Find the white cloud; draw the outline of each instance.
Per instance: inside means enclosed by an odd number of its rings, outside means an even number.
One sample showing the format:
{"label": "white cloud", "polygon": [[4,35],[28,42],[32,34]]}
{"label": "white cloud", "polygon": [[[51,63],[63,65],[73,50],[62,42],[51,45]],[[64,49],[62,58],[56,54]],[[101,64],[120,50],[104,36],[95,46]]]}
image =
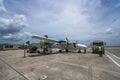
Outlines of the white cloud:
{"label": "white cloud", "polygon": [[8,40],[13,40],[17,41],[25,39],[31,35],[31,33],[27,32],[21,32],[23,29],[29,25],[26,17],[24,16],[26,15],[14,15],[16,16],[12,16],[14,17],[9,19],[1,18],[0,19],[0,35],[1,39]]}
{"label": "white cloud", "polygon": [[0,18],[0,37],[5,35],[18,33],[24,28],[28,26],[28,23],[26,18],[25,15],[15,15],[13,18],[9,19],[4,18]]}
{"label": "white cloud", "polygon": [[[24,37],[29,36],[30,36],[28,32],[22,33],[21,34],[22,29],[23,29],[28,26],[28,22],[26,16],[21,14],[22,15],[17,15],[19,14],[15,15],[11,18],[0,18],[0,39],[9,40],[16,40],[16,41],[24,39]],[[0,13],[7,11],[6,10],[4,7],[2,2],[4,1],[2,0],[0,0]]]}
{"label": "white cloud", "polygon": [[22,40],[27,39],[33,35],[33,34],[28,32],[24,32],[22,33],[10,34],[8,34],[4,36],[2,36],[2,39],[5,40],[11,40],[18,41]]}
{"label": "white cloud", "polygon": [[[41,35],[48,34],[48,35],[53,37],[54,38],[63,39],[66,37],[70,38],[71,39],[82,41],[98,39],[106,40],[109,39],[111,40],[111,37],[114,37],[116,39],[115,35],[120,36],[118,35],[119,31],[119,25],[115,25],[111,26],[112,23],[118,18],[120,11],[119,2],[112,3],[112,1],[96,0],[53,0],[39,0],[31,1],[31,0],[27,2],[21,1],[17,0],[19,1],[11,1],[12,4],[14,4],[14,6],[10,6],[14,9],[10,9],[11,13],[15,14],[20,12],[20,13],[24,12],[27,16],[30,22],[30,27],[28,28],[24,28],[28,25],[26,25],[27,21],[26,17],[24,15],[18,16],[14,16],[14,18],[9,19],[1,18],[0,26],[3,32],[1,34],[0,32],[1,36],[4,32],[7,33],[3,36],[10,36],[10,34],[15,35],[13,34],[19,32],[19,37],[21,34],[23,28],[25,30],[23,31],[31,32],[36,33],[34,34]],[[12,23],[12,26],[15,21],[14,27],[7,27],[11,25]],[[119,21],[118,19],[118,23],[114,23],[115,24],[119,24],[120,19]],[[22,4],[22,8],[18,7]],[[17,9],[19,9],[20,8],[19,12]],[[5,26],[6,27],[1,27],[1,26]],[[27,34],[29,35],[29,33],[24,33]],[[103,3],[106,2],[108,3]],[[17,26],[15,25],[18,24]]]}
{"label": "white cloud", "polygon": [[[31,16],[38,16],[36,17],[37,21],[39,21],[38,23],[34,22],[39,26],[35,28],[40,30],[40,32],[45,32],[49,34],[50,35],[58,35],[63,37],[63,38],[67,36],[72,39],[84,40],[88,39],[92,39],[93,37],[93,31],[95,31],[94,29],[96,23],[92,23],[92,21],[94,21],[98,20],[101,15],[103,14],[101,14],[102,12],[102,8],[101,10],[97,10],[102,7],[101,6],[99,0],[98,1],[94,0],[92,0],[89,4],[89,2],[90,1],[86,0],[86,2],[82,2],[81,0],[78,4],[78,0],[72,1],[73,0],[68,1],[63,3],[64,4],[60,3],[62,4],[59,3],[59,6],[55,5],[60,10],[59,13],[55,12],[53,8],[51,11],[45,10],[42,11],[40,10],[36,12],[37,11],[33,11]],[[95,16],[99,15],[99,17],[97,17]],[[99,12],[101,11],[101,13],[97,13]],[[44,23],[45,21],[47,23]],[[55,2],[54,4],[56,4]],[[53,9],[53,13],[52,11]],[[49,6],[49,3],[48,4]],[[55,9],[56,11],[56,8]],[[44,22],[43,21],[44,19]]]}
{"label": "white cloud", "polygon": [[120,7],[120,2],[116,4],[115,7],[118,7],[116,8]]}
{"label": "white cloud", "polygon": [[22,35],[21,37],[20,33],[18,34],[19,33],[15,34],[10,34],[3,36],[2,37],[3,40],[13,40],[17,41],[22,39]]}
{"label": "white cloud", "polygon": [[109,28],[105,30],[105,33],[108,34],[113,34],[113,32],[112,28]]}
{"label": "white cloud", "polygon": [[2,13],[6,12],[6,10],[3,4],[3,0],[0,0],[0,13]]}
{"label": "white cloud", "polygon": [[[28,20],[27,19],[25,15],[21,14],[17,14],[12,17],[10,18],[4,18],[0,17],[0,39],[9,40],[13,40],[11,41],[15,40],[13,41],[18,41],[26,39],[32,35],[31,33],[27,32],[22,32],[22,31],[25,27],[29,26]],[[0,14],[4,13],[5,11],[6,13],[6,10],[3,4],[3,0],[0,0]]]}

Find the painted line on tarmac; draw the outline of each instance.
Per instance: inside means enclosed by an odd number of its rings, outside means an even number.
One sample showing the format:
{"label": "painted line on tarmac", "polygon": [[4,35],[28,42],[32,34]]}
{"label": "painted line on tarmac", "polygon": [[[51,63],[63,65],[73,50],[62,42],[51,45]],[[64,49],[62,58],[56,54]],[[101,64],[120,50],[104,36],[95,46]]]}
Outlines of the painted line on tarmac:
{"label": "painted line on tarmac", "polygon": [[72,63],[59,61],[53,61],[56,62],[64,64],[70,65],[78,67],[81,67],[88,68],[88,66],[81,65]]}
{"label": "painted line on tarmac", "polygon": [[106,51],[107,53],[115,57],[120,60],[120,57],[117,56],[113,54],[108,51]]}
{"label": "painted line on tarmac", "polygon": [[28,80],[29,80],[26,76],[25,77],[23,73],[22,75],[22,73],[18,71],[13,67],[5,61],[4,60],[0,58],[1,61],[9,67],[16,72],[25,79]]}
{"label": "painted line on tarmac", "polygon": [[107,54],[106,54],[119,68],[120,66],[112,57],[111,57]]}
{"label": "painted line on tarmac", "polygon": [[[82,67],[88,69],[89,67],[89,65],[84,66],[86,65],[81,65],[68,62],[56,61],[53,62],[58,63],[70,65],[78,67]],[[99,68],[94,66],[94,68],[92,65],[92,68],[97,69],[103,71],[115,73],[120,74],[119,72],[108,70]],[[53,61],[52,59],[51,61]]]}
{"label": "painted line on tarmac", "polygon": [[120,67],[120,64],[114,59],[113,58],[113,57],[120,61],[120,58],[114,55],[107,51],[105,52],[107,52],[106,55],[119,67]]}
{"label": "painted line on tarmac", "polygon": [[88,72],[88,80],[93,80],[93,74],[92,65],[93,64],[89,65]]}

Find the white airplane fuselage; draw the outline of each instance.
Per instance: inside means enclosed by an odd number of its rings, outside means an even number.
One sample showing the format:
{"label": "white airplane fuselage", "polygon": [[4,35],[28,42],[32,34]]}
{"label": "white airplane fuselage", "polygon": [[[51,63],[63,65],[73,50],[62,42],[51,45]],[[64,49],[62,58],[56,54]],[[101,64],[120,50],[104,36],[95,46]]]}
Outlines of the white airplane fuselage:
{"label": "white airplane fuselage", "polygon": [[60,52],[64,51],[65,49],[66,52],[71,51],[78,50],[78,52],[82,52],[79,50],[84,49],[86,49],[88,47],[82,44],[72,43],[66,43],[64,42],[59,44]]}
{"label": "white airplane fuselage", "polygon": [[[39,40],[44,40],[44,44],[43,48],[45,52],[46,50],[49,51],[47,50],[53,47],[53,46],[58,45],[61,53],[63,51],[65,50],[67,52],[71,50],[73,51],[74,50],[78,50],[78,52],[82,52],[79,50],[84,49],[84,50],[88,47],[82,44],[73,43],[69,43],[68,39],[66,37],[66,40],[61,41],[53,39],[47,37],[37,36],[39,35],[36,35],[32,36],[32,38],[41,39]],[[46,42],[47,40],[47,44]]]}

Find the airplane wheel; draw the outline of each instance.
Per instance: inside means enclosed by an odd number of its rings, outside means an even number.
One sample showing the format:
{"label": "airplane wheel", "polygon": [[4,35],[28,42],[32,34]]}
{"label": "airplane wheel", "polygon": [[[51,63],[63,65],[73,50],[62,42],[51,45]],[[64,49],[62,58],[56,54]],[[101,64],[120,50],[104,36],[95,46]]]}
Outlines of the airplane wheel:
{"label": "airplane wheel", "polygon": [[29,53],[28,49],[27,52],[28,53]]}
{"label": "airplane wheel", "polygon": [[66,52],[68,52],[68,49],[66,49]]}
{"label": "airplane wheel", "polygon": [[43,50],[43,54],[46,54],[47,51],[46,48]]}
{"label": "airplane wheel", "polygon": [[59,50],[60,53],[62,53],[62,50]]}
{"label": "airplane wheel", "polygon": [[52,50],[50,48],[50,53],[52,53]]}
{"label": "airplane wheel", "polygon": [[40,53],[40,51],[37,51],[37,53]]}
{"label": "airplane wheel", "polygon": [[86,49],[84,49],[84,53],[86,53]]}
{"label": "airplane wheel", "polygon": [[80,49],[78,52],[79,53],[81,53]]}

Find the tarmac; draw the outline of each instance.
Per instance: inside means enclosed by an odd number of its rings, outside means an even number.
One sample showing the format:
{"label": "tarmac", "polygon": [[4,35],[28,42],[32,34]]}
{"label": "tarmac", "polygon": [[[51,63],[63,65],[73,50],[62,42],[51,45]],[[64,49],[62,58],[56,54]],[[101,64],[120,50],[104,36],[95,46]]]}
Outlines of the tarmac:
{"label": "tarmac", "polygon": [[[100,58],[98,54],[92,54],[90,48],[88,48],[87,51],[87,53],[82,52],[82,53],[71,52],[67,52],[59,53],[56,51],[53,53],[46,55],[38,55],[37,53],[29,54],[27,52],[26,57],[27,58],[23,58],[24,54],[24,50],[16,50],[0,51],[0,80],[120,80],[120,67],[115,64],[106,54],[108,53],[106,52],[104,56]],[[120,50],[120,47],[114,48],[110,47],[109,49],[107,46],[106,51],[107,51],[111,53],[116,55],[118,57],[120,56],[120,52],[116,50]]]}

